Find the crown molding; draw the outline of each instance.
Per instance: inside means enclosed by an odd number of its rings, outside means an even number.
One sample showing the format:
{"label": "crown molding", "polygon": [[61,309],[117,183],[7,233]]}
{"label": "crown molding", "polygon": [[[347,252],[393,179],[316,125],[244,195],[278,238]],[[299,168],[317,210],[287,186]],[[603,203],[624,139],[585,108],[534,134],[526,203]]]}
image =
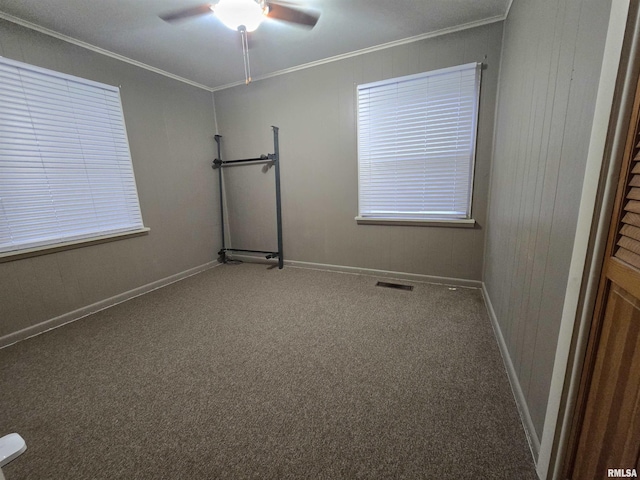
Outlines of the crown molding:
{"label": "crown molding", "polygon": [[509,14],[514,1],[515,0],[509,0],[509,2],[507,6],[506,13],[505,11],[504,19],[506,20]]}
{"label": "crown molding", "polygon": [[[311,62],[259,76],[253,78],[254,82],[274,77],[357,56],[419,41],[437,37],[502,21],[506,19],[513,0],[511,0],[505,14],[475,21],[460,25],[397,40]],[[149,65],[57,32],[4,12],[0,11],[0,18],[61,40],[136,66],[207,91],[214,92],[246,84],[244,80],[216,87],[209,87]]]}
{"label": "crown molding", "polygon": [[[286,74],[345,59],[369,53],[394,47],[427,39],[433,38],[498,22],[505,20],[505,15],[500,15],[464,24],[406,38],[358,50],[351,52],[330,57],[316,61],[281,70],[271,73],[252,78],[254,82]],[[246,84],[243,80],[210,89],[214,92]]]}
{"label": "crown molding", "polygon": [[207,91],[212,91],[211,87],[206,86],[163,70],[96,46],[76,39],[41,26],[4,12],[0,11],[0,18],[58,39],[84,48],[95,52],[124,62],[153,72]]}

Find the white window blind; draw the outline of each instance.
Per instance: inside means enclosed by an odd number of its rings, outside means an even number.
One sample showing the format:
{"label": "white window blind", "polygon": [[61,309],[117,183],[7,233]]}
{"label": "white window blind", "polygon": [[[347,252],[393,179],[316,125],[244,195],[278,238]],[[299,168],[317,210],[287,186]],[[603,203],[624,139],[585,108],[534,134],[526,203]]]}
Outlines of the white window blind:
{"label": "white window blind", "polygon": [[445,219],[470,219],[480,80],[480,64],[473,63],[460,66],[358,86],[358,136],[359,218],[412,220]]}
{"label": "white window blind", "polygon": [[0,253],[143,229],[142,220],[118,88],[50,71],[0,57]]}

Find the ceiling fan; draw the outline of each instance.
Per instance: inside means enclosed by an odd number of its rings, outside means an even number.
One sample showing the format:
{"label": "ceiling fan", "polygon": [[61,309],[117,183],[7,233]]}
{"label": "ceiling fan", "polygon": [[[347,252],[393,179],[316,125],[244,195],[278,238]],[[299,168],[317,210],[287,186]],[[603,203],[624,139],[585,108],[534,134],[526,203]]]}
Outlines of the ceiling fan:
{"label": "ceiling fan", "polygon": [[319,13],[306,11],[290,3],[278,2],[267,0],[218,0],[211,3],[203,4],[160,15],[161,19],[172,24],[189,18],[214,13],[226,27],[240,32],[242,41],[245,72],[245,83],[249,84],[251,80],[249,61],[247,32],[251,32],[257,29],[265,18],[269,18],[313,29],[319,18]]}

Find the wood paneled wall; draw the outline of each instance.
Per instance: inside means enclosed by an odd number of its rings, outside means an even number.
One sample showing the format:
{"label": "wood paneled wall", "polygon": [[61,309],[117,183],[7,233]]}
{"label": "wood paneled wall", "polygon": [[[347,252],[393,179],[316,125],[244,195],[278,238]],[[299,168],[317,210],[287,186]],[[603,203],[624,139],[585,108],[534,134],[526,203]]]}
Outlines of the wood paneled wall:
{"label": "wood paneled wall", "polygon": [[2,20],[0,20],[0,56],[121,87],[121,95],[144,224],[151,229],[149,235],[0,264],[0,338],[43,322],[215,260],[220,245],[217,182],[209,163],[215,156],[214,128],[215,124],[211,93]]}
{"label": "wood paneled wall", "polygon": [[611,2],[607,0],[515,0],[505,24],[501,69],[484,270],[484,281],[521,388],[533,426],[533,435],[541,436],[543,427],[576,226],[581,191]]}
{"label": "wood paneled wall", "polygon": [[[252,157],[272,150],[270,125],[280,126],[284,243],[285,259],[298,261],[476,280],[481,278],[496,91],[502,35],[502,21],[487,25],[357,56],[214,93],[216,111],[220,133],[223,137],[223,154],[226,159]],[[473,216],[479,224],[475,229],[405,226],[358,225],[355,220],[357,211],[356,85],[406,75],[463,64],[471,62],[484,62],[474,189]],[[238,247],[262,250],[275,249],[275,227],[272,173],[263,175],[260,166],[225,170],[232,245]]]}

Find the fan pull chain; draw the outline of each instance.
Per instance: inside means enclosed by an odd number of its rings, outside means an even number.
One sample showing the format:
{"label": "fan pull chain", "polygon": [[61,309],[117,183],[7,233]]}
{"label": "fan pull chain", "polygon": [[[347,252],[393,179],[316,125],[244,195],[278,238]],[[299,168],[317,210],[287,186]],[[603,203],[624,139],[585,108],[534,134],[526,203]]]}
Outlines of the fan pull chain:
{"label": "fan pull chain", "polygon": [[237,28],[241,35],[243,54],[244,65],[245,73],[245,85],[251,83],[251,77],[249,60],[248,43],[247,33],[245,25],[241,25]]}

